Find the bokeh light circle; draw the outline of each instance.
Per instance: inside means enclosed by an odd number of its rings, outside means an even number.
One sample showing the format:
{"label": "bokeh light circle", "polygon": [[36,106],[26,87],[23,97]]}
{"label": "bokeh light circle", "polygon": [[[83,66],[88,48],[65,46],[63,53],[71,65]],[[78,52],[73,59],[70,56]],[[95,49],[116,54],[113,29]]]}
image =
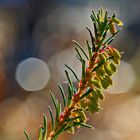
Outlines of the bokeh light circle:
{"label": "bokeh light circle", "polygon": [[[72,68],[80,79],[81,75],[81,64],[77,58],[75,56],[75,52],[73,47],[66,49],[56,54],[52,57],[51,58],[48,63],[49,66],[51,70],[52,74],[52,78],[57,81],[66,82],[67,80],[66,76],[65,75],[64,68],[67,68],[64,65],[66,64]],[[76,80],[74,75],[70,72],[69,72],[71,76],[72,81],[75,82]]]}
{"label": "bokeh light circle", "polygon": [[113,86],[110,87],[107,91],[111,94],[116,94],[125,93],[129,91],[133,86],[135,82],[136,78],[135,72],[132,66],[128,63],[124,61],[121,61],[120,66],[118,68],[117,74],[116,72],[112,77],[113,82]]}
{"label": "bokeh light circle", "polygon": [[121,134],[125,137],[127,137],[138,131],[140,128],[140,118],[139,120],[140,112],[139,106],[140,104],[140,99],[139,94],[138,96],[132,97],[120,104],[112,107],[108,110],[105,116],[105,123],[109,129],[113,130]]}
{"label": "bokeh light circle", "polygon": [[29,58],[27,59],[26,59],[19,64],[16,71],[16,79],[19,84],[24,90],[29,91],[36,91],[40,90],[44,88],[48,82],[50,78],[50,72],[48,67],[46,63],[43,61],[39,59],[35,58]]}

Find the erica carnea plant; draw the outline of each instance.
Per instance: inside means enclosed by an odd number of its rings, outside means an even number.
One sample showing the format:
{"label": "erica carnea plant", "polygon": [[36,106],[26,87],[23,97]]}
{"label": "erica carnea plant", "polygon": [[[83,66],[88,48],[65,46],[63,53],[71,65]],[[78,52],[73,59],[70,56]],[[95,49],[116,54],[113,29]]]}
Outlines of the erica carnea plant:
{"label": "erica carnea plant", "polygon": [[[72,68],[65,64],[66,69],[70,70],[77,80],[78,82],[78,88],[75,87],[67,70],[65,72],[68,82],[67,89],[67,93],[59,83],[58,85],[63,100],[62,104],[58,99],[55,98],[54,94],[50,91],[50,97],[51,97],[55,112],[54,110],[53,112],[51,107],[47,107],[50,114],[51,120],[51,130],[48,134],[47,127],[47,119],[44,114],[44,121],[43,125],[39,129],[38,140],[55,140],[61,133],[65,131],[70,132],[74,135],[75,130],[81,128],[79,127],[84,127],[93,128],[91,125],[87,124],[87,117],[86,112],[90,112],[93,114],[98,112],[101,110],[100,101],[104,99],[103,89],[106,89],[113,84],[111,77],[113,73],[117,71],[117,66],[120,62],[121,54],[118,50],[110,45],[116,35],[120,31],[120,27],[124,24],[117,18],[115,13],[111,16],[108,15],[108,11],[101,8],[96,14],[93,10],[90,16],[93,24],[94,30],[94,34],[87,26],[86,29],[88,30],[90,37],[90,41],[86,40],[85,44],[87,48],[88,52],[87,54],[81,45],[75,41],[74,42],[76,46],[75,50],[77,53],[76,57],[78,58],[81,63],[82,75],[80,80]],[[24,131],[27,140],[30,140],[29,136],[26,131]],[[63,103],[63,107],[61,106]]]}

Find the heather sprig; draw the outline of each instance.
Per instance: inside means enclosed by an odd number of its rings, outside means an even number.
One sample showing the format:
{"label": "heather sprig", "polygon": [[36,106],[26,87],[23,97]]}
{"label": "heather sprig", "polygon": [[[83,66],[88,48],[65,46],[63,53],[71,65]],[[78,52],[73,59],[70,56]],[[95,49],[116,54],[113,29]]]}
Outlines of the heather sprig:
{"label": "heather sprig", "polygon": [[[81,78],[80,80],[77,75],[72,68],[65,64],[66,69],[65,72],[68,82],[67,89],[67,93],[59,83],[58,85],[62,99],[62,103],[57,99],[56,99],[54,95],[50,90],[50,95],[52,102],[54,106],[55,114],[53,112],[51,107],[48,107],[51,119],[51,130],[48,134],[47,127],[47,119],[44,114],[44,119],[43,126],[39,130],[39,135],[38,140],[55,140],[62,132],[66,131],[74,134],[76,129],[78,129],[81,127],[94,128],[87,123],[88,119],[87,112],[91,112],[92,114],[97,113],[102,109],[100,105],[100,101],[104,99],[103,89],[106,89],[113,84],[111,77],[113,73],[117,71],[117,65],[120,64],[121,53],[115,48],[110,45],[114,38],[120,30],[120,28],[124,24],[117,18],[115,12],[112,16],[108,16],[108,11],[101,8],[96,14],[93,10],[90,16],[93,24],[94,29],[94,33],[87,27],[90,37],[90,41],[86,40],[85,42],[88,52],[86,53],[82,46],[76,41],[73,41],[76,46],[75,50],[77,54],[76,56],[80,62],[82,71]],[[77,80],[78,84],[78,88],[76,88],[72,81],[68,69],[74,75]],[[30,139],[26,131],[25,130],[25,135],[27,140],[31,140]]]}

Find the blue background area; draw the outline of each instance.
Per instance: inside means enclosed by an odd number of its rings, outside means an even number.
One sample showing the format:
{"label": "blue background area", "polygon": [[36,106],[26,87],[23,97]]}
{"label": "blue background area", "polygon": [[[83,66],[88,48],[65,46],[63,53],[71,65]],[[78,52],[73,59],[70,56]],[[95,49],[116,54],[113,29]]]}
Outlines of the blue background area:
{"label": "blue background area", "polygon": [[20,6],[25,4],[29,1],[25,0],[0,0],[0,5],[3,6]]}

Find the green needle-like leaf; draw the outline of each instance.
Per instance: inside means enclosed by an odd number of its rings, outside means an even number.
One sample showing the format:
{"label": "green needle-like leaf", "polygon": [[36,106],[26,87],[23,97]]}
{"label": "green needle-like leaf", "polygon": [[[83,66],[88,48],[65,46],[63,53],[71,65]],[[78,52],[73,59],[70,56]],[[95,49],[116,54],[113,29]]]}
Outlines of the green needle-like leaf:
{"label": "green needle-like leaf", "polygon": [[97,18],[94,11],[92,10],[91,18],[94,22],[95,20],[96,25],[98,23]]}
{"label": "green needle-like leaf", "polygon": [[43,130],[41,126],[39,129],[39,140],[43,140]]}
{"label": "green needle-like leaf", "polygon": [[49,92],[54,105],[54,106],[57,111],[57,101],[54,96],[52,92],[50,90]]}
{"label": "green needle-like leaf", "polygon": [[115,39],[114,38],[110,39],[107,43],[107,44],[111,44],[111,42]]}
{"label": "green needle-like leaf", "polygon": [[51,107],[49,105],[48,108],[50,114],[52,125],[52,129],[53,131],[55,126],[54,123],[55,125],[54,121],[55,123],[54,119]]}
{"label": "green needle-like leaf", "polygon": [[94,29],[96,41],[98,40],[98,33],[97,26],[94,22],[93,24],[94,25]]}
{"label": "green needle-like leaf", "polygon": [[73,86],[73,84],[69,75],[67,71],[65,69],[66,76],[70,85]]}
{"label": "green needle-like leaf", "polygon": [[59,109],[60,109],[58,105],[59,105],[57,102],[57,101],[54,96],[52,92],[50,90],[50,94],[55,108],[56,114],[56,123],[55,121],[56,125],[56,128],[58,124],[59,114]]}
{"label": "green needle-like leaf", "polygon": [[113,41],[111,40],[115,38],[113,37],[119,32],[120,32],[121,29],[120,29],[109,38],[103,43],[105,44],[109,44]]}
{"label": "green needle-like leaf", "polygon": [[77,53],[77,55],[76,55],[79,60],[82,61],[82,57],[78,49],[76,47],[75,49]]}
{"label": "green needle-like leaf", "polygon": [[24,130],[24,133],[26,137],[26,140],[31,140],[26,130]]}
{"label": "green needle-like leaf", "polygon": [[107,9],[105,12],[104,23],[103,22],[104,30],[107,26],[108,18],[107,17],[108,13]]}
{"label": "green needle-like leaf", "polygon": [[93,53],[92,55],[92,50],[90,46],[88,41],[86,39],[86,43],[88,50],[89,57],[91,60]]}
{"label": "green needle-like leaf", "polygon": [[59,134],[63,132],[67,124],[64,124],[55,134],[52,139],[53,140],[55,140],[58,136]]}
{"label": "green needle-like leaf", "polygon": [[66,97],[63,89],[61,85],[58,83],[59,88],[61,93],[64,105],[64,108],[67,104],[66,103]]}
{"label": "green needle-like leaf", "polygon": [[86,28],[89,32],[91,39],[92,44],[93,48],[92,46],[93,53],[95,50],[95,46],[94,42],[95,44],[95,39],[92,34],[91,30],[87,27]]}
{"label": "green needle-like leaf", "polygon": [[107,33],[107,31],[105,32],[104,33],[101,40],[98,45],[98,49],[97,52],[99,50],[103,42],[106,37]]}
{"label": "green needle-like leaf", "polygon": [[69,84],[68,86],[68,106],[71,104],[72,94],[71,86]]}
{"label": "green needle-like leaf", "polygon": [[77,93],[77,90],[75,86],[73,87],[74,91],[74,94]]}
{"label": "green needle-like leaf", "polygon": [[68,126],[64,129],[64,131],[68,130],[73,127],[78,126],[80,126],[81,122],[74,122],[72,125]]}
{"label": "green needle-like leaf", "polygon": [[98,11],[97,15],[98,27],[100,28],[98,28],[101,34],[102,29],[101,24],[100,18],[99,14],[100,16],[99,12],[101,11]]}
{"label": "green needle-like leaf", "polygon": [[72,95],[74,94],[74,87],[70,77],[68,72],[65,70],[66,76],[71,87]]}
{"label": "green needle-like leaf", "polygon": [[79,48],[80,49],[87,59],[88,60],[89,59],[86,53],[80,44],[74,40],[73,41]]}
{"label": "green needle-like leaf", "polygon": [[72,69],[73,68],[70,68],[66,63],[65,65],[73,74],[79,83],[79,81],[80,81],[76,74]]}
{"label": "green needle-like leaf", "polygon": [[82,123],[79,125],[89,128],[95,128],[93,126],[86,124]]}
{"label": "green needle-like leaf", "polygon": [[47,119],[45,114],[43,114],[44,125],[43,130],[44,130],[43,135],[43,140],[46,140],[47,136]]}
{"label": "green needle-like leaf", "polygon": [[81,63],[82,61],[77,54],[76,57]]}

